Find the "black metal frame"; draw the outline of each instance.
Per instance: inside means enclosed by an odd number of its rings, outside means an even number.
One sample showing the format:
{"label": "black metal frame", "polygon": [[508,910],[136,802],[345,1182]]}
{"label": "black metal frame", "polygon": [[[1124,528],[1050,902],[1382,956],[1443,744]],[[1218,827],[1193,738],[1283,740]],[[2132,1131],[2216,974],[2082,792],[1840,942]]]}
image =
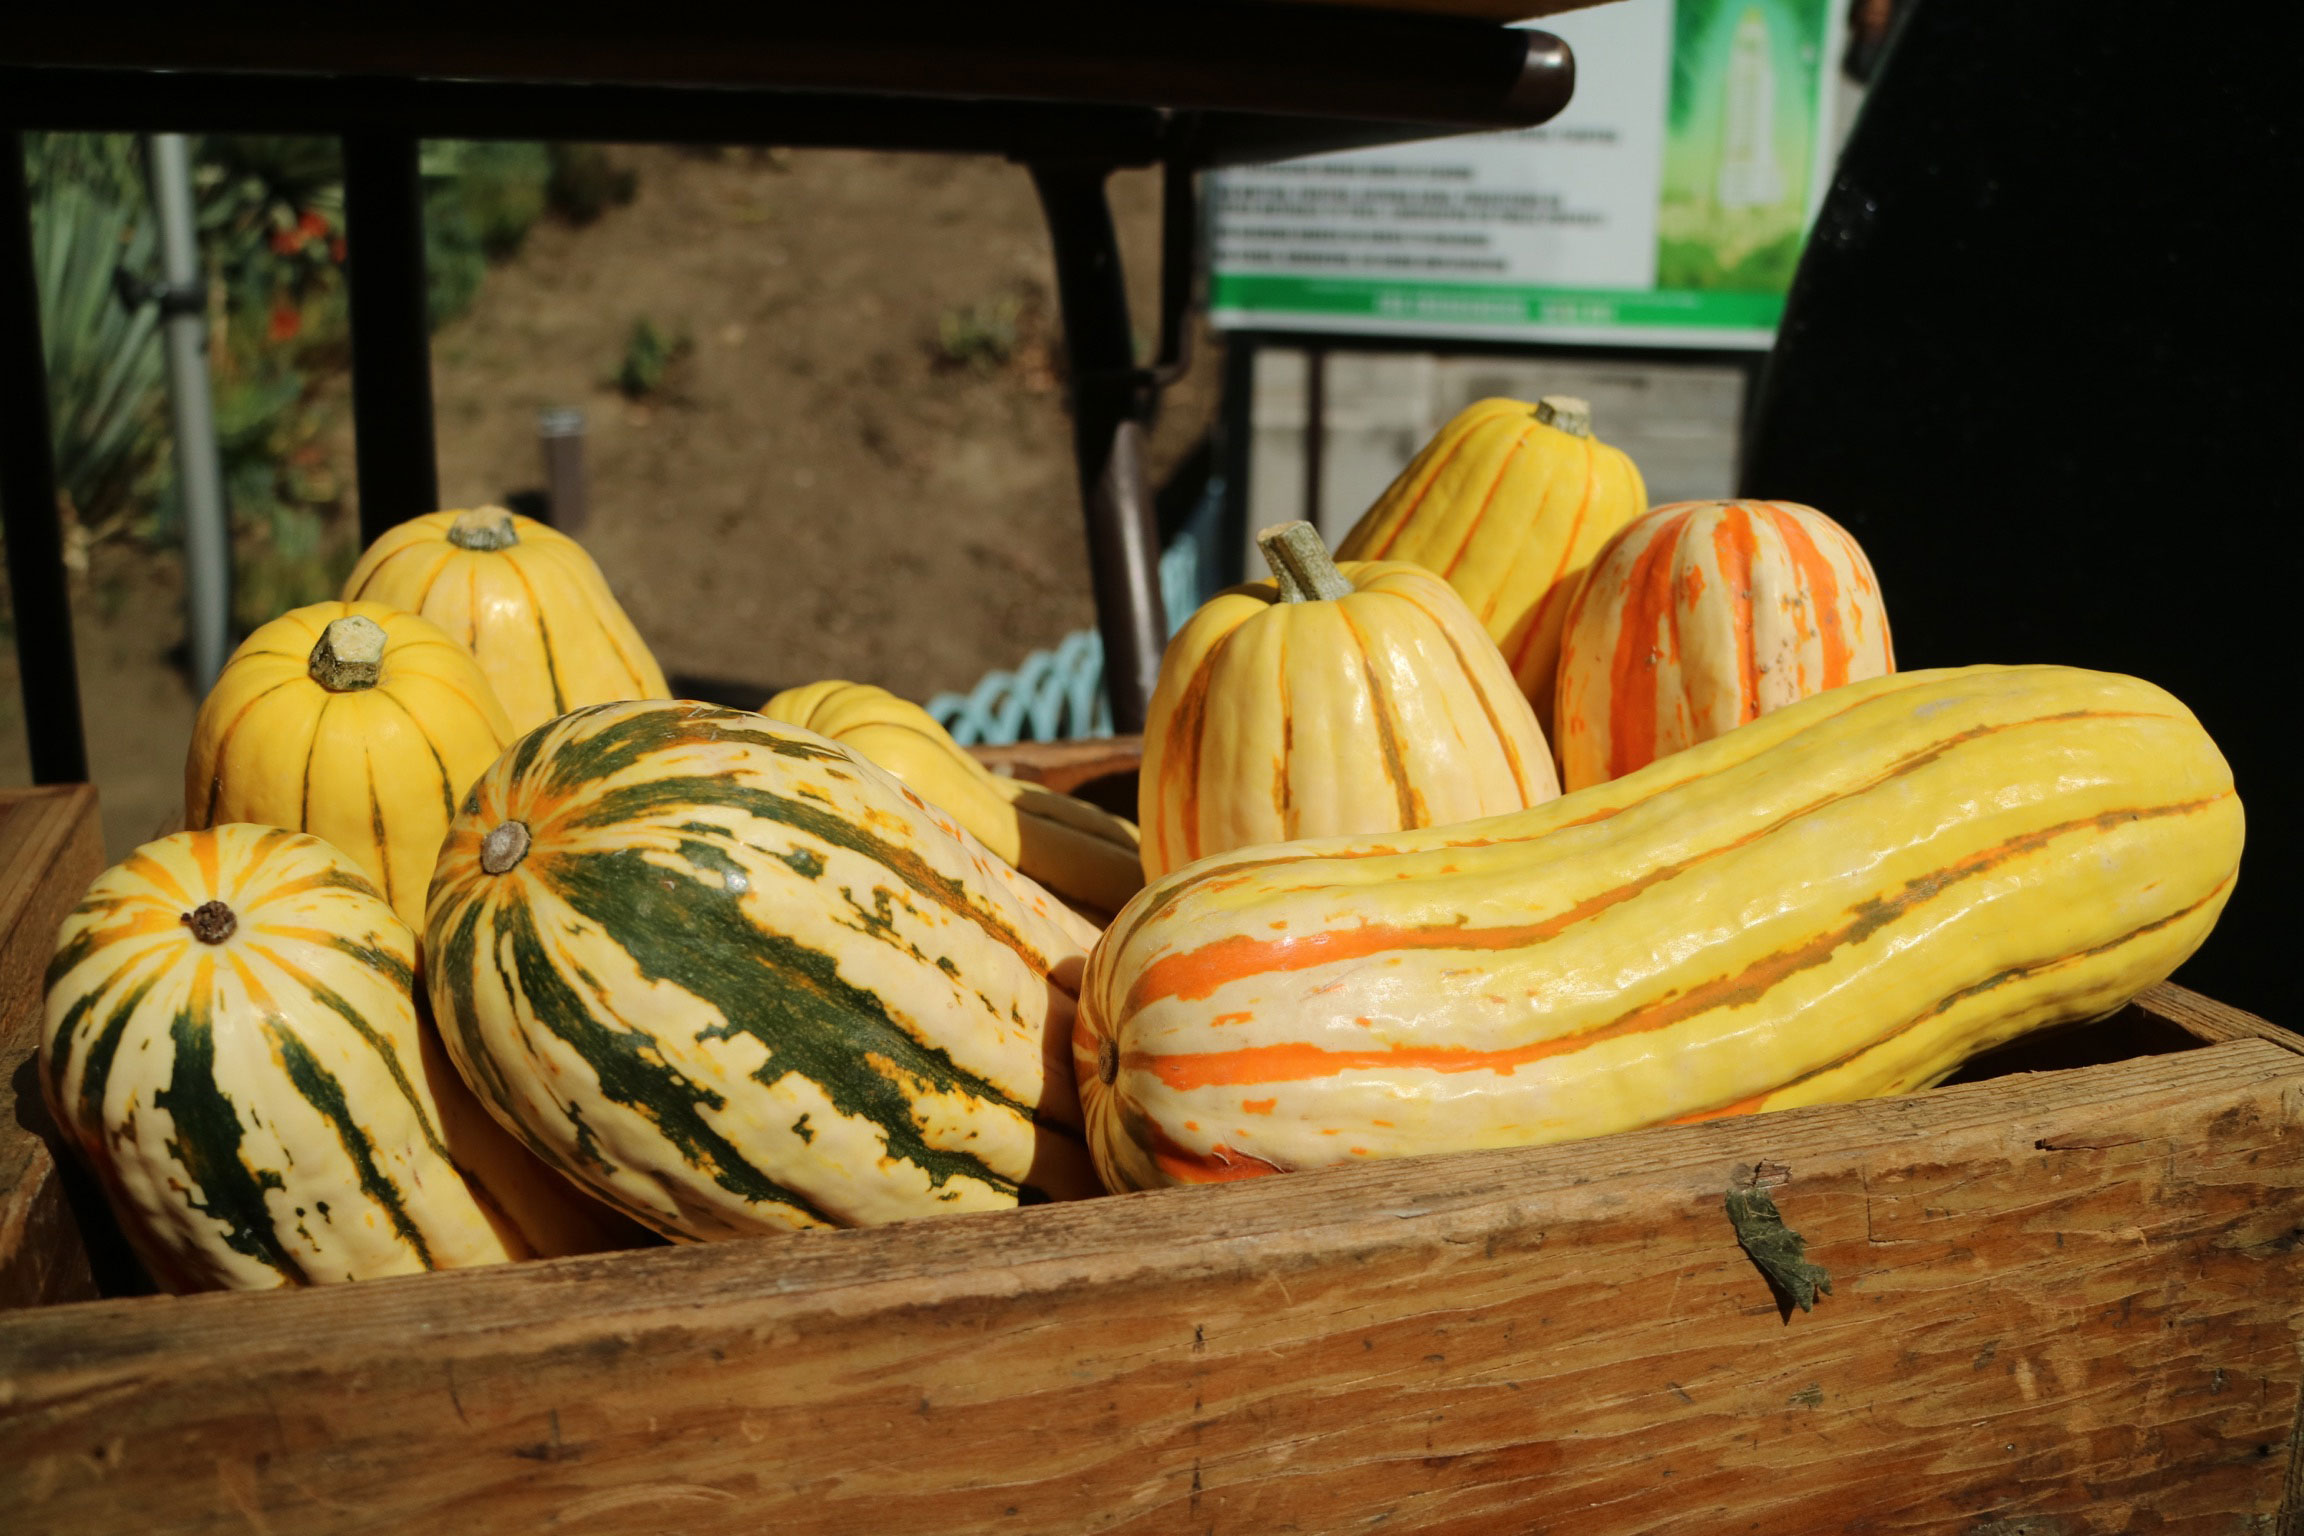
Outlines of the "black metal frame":
{"label": "black metal frame", "polygon": [[[1070,361],[1076,449],[1115,725],[1140,727],[1165,637],[1151,496],[1145,487],[1140,439],[1163,385],[1184,367],[1197,241],[1193,177],[1198,169],[1380,142],[1541,123],[1567,103],[1575,72],[1566,47],[1548,34],[1456,19],[1256,2],[1112,7],[987,0],[964,8],[900,2],[852,9],[675,5],[634,24],[527,6],[468,8],[443,26],[405,8],[236,6],[222,16],[174,6],[48,7],[11,20],[0,55],[0,293],[0,489],[36,782],[87,777],[54,494],[19,135],[23,129],[322,132],[343,136],[356,448],[363,538],[438,504],[416,148],[423,137],[773,144],[1001,154],[1031,169],[1049,222]],[[1139,366],[1104,184],[1116,168],[1154,165],[1166,169],[1159,358]]]}

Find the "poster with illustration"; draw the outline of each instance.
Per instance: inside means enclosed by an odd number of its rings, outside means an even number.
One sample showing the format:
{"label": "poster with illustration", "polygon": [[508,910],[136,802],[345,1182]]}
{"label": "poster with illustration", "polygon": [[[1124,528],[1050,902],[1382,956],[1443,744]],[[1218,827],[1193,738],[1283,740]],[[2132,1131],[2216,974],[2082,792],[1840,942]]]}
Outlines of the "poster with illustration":
{"label": "poster with illustration", "polygon": [[1354,151],[1217,174],[1210,184],[1212,310],[1219,326],[1725,348],[1768,346],[1837,142],[1831,115],[1841,37],[1840,0],[1623,0],[1538,23],[1567,40],[1577,57],[1578,85],[1569,107],[1541,127]]}

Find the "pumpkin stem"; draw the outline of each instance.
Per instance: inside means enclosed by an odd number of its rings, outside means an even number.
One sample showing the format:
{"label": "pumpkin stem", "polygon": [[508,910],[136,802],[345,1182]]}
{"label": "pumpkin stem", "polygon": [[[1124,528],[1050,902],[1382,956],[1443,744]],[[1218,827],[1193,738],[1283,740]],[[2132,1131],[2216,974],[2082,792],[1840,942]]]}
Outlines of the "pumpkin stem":
{"label": "pumpkin stem", "polygon": [[209,900],[192,911],[180,915],[180,923],[190,928],[195,938],[200,942],[210,945],[221,944],[236,931],[237,923],[236,915],[230,907],[220,900]]}
{"label": "pumpkin stem", "polygon": [[481,507],[460,512],[448,532],[448,540],[460,549],[488,552],[505,549],[520,542],[511,511],[498,507]]}
{"label": "pumpkin stem", "polygon": [[355,613],[329,623],[308,656],[308,675],[331,693],[373,688],[379,680],[387,639],[385,631],[374,620]]}
{"label": "pumpkin stem", "polygon": [[1316,528],[1308,522],[1296,521],[1267,528],[1256,534],[1258,545],[1274,575],[1283,602],[1332,601],[1351,595],[1356,589],[1338,570]]}
{"label": "pumpkin stem", "polygon": [[1539,398],[1533,414],[1536,420],[1573,436],[1588,438],[1592,436],[1591,408],[1588,402],[1580,398],[1562,395],[1550,395]]}
{"label": "pumpkin stem", "polygon": [[509,820],[493,828],[482,840],[480,859],[482,870],[491,875],[502,875],[520,863],[529,849],[532,840],[528,827],[520,820]]}

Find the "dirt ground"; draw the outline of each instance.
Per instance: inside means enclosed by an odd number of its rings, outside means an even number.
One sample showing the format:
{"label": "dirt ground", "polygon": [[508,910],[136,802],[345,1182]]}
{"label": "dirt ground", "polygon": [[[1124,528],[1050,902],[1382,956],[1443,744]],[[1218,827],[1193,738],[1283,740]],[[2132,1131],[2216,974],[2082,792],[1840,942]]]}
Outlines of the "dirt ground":
{"label": "dirt ground", "polygon": [[[914,699],[958,687],[1092,622],[1046,233],[1027,173],[1000,160],[836,152],[683,151],[631,147],[615,154],[639,173],[637,199],[580,228],[547,220],[488,279],[475,306],[433,339],[441,492],[449,506],[492,501],[543,485],[537,412],[574,405],[586,416],[590,519],[580,534],[669,672],[779,687],[833,675],[879,683]],[[98,549],[74,597],[84,712],[113,855],[171,825],[196,701],[171,655],[183,642],[179,574],[169,554],[115,545]],[[1127,172],[1112,184],[1138,332],[1147,345],[1157,319],[1157,177]],[[1171,392],[1152,445],[1156,484],[1197,444],[1214,412],[1218,359],[1203,345],[1191,377]],[[653,395],[632,401],[612,381],[641,320],[688,345]],[[26,781],[13,656],[0,662],[0,783]],[[336,433],[342,478],[351,481],[349,423]],[[969,344],[1013,326],[1013,343],[1003,348]]]}

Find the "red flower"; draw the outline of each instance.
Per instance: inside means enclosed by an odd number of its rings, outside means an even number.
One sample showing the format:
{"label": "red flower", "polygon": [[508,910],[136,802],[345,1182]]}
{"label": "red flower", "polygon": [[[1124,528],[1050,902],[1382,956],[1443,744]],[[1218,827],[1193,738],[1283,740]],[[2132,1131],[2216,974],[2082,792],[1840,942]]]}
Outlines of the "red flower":
{"label": "red flower", "polygon": [[269,319],[268,338],[275,343],[283,343],[293,339],[298,335],[301,327],[301,315],[296,306],[284,296],[275,300]]}
{"label": "red flower", "polygon": [[344,262],[346,253],[346,245],[343,237],[339,236],[330,239],[328,249],[332,260],[340,265]]}
{"label": "red flower", "polygon": [[293,256],[301,250],[305,242],[304,237],[298,228],[276,230],[269,236],[269,244],[276,254],[284,256]]}
{"label": "red flower", "polygon": [[328,225],[324,216],[316,210],[307,209],[303,212],[296,227],[298,231],[307,241],[322,239],[328,234]]}

